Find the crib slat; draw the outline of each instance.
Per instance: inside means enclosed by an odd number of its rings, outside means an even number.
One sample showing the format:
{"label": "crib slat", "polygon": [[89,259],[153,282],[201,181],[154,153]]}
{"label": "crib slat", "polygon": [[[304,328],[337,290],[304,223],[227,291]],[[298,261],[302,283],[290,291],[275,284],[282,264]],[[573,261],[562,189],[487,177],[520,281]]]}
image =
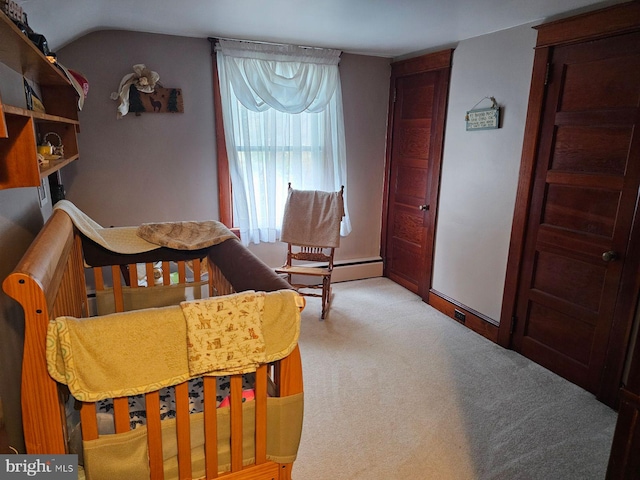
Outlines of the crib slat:
{"label": "crib slat", "polygon": [[132,288],[137,288],[138,286],[137,265],[135,264],[129,264],[128,266],[129,278],[129,286]]}
{"label": "crib slat", "polygon": [[150,473],[150,480],[164,480],[162,440],[160,413],[160,407],[159,392],[155,391],[145,395],[147,426],[147,435]]}
{"label": "crib slat", "polygon": [[83,401],[80,411],[81,423],[82,437],[84,441],[98,439],[98,431],[96,411],[96,407],[95,403],[84,403]]}
{"label": "crib slat", "polygon": [[186,268],[185,261],[181,260],[176,263],[178,263],[178,267],[179,283],[185,283],[186,281]]}
{"label": "crib slat", "polygon": [[209,298],[217,295],[216,289],[218,268],[216,266],[214,270],[212,262],[207,258],[207,270],[208,276]]}
{"label": "crib slat", "polygon": [[191,480],[192,475],[191,462],[190,418],[189,417],[189,398],[188,383],[184,382],[175,386],[176,418],[176,422],[178,449],[179,480]]}
{"label": "crib slat", "polygon": [[166,261],[163,261],[162,263],[163,281],[163,285],[169,285],[171,284],[170,273],[171,275],[170,268],[170,262]]}
{"label": "crib slat", "polygon": [[201,263],[200,259],[194,259],[192,263],[193,269],[194,278],[194,282],[200,282],[201,278]]}
{"label": "crib slat", "polygon": [[217,429],[217,398],[216,377],[204,377],[204,408],[205,436],[205,445],[206,479],[218,478]]}
{"label": "crib slat", "polygon": [[255,464],[261,464],[266,462],[266,440],[267,434],[266,430],[267,412],[267,365],[265,364],[259,367],[256,372],[255,389],[256,412],[255,423],[255,441],[256,449],[255,453],[256,457]]}
{"label": "crib slat", "polygon": [[115,398],[113,402],[114,408],[114,413],[115,429],[116,433],[122,433],[130,430],[129,404],[127,397],[121,397],[119,398]]}
{"label": "crib slat", "polygon": [[115,265],[111,267],[113,282],[113,289],[115,308],[116,312],[124,312],[123,292],[122,285],[120,278],[121,271],[119,266]]}
{"label": "crib slat", "polygon": [[97,291],[101,291],[104,290],[104,279],[103,274],[102,267],[93,267],[95,286]]}
{"label": "crib slat", "polygon": [[155,285],[154,268],[154,264],[150,262],[145,264],[147,281],[147,287],[151,287]]}
{"label": "crib slat", "polygon": [[230,381],[230,403],[231,425],[231,471],[236,472],[242,470],[243,462],[243,428],[242,405],[242,375],[232,375]]}

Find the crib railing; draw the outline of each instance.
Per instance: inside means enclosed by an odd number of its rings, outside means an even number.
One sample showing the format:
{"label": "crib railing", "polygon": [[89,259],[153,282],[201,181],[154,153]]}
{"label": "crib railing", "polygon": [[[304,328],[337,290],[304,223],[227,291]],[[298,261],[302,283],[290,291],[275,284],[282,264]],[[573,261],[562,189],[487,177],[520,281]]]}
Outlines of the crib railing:
{"label": "crib railing", "polygon": [[[115,312],[123,312],[125,308],[125,299],[124,292],[126,288],[133,289],[176,284],[196,288],[200,287],[203,282],[203,266],[206,270],[209,296],[232,294],[235,290],[216,265],[203,259],[196,258],[192,260],[163,261],[91,267],[97,293],[112,290]],[[139,274],[141,269],[145,274],[141,282]],[[104,279],[111,279],[107,283]],[[188,270],[191,275],[186,275]]]}
{"label": "crib railing", "polygon": [[[267,404],[269,377],[273,381],[279,395],[286,396],[302,392],[302,385],[281,383],[288,376],[283,371],[300,368],[299,352],[297,347],[290,356],[274,364],[260,366],[256,372],[255,381],[255,440],[255,460],[248,473],[243,456],[243,404],[242,375],[231,375],[230,380],[230,448],[231,464],[230,471],[219,475],[218,454],[218,429],[216,377],[204,377],[203,407],[205,436],[205,466],[207,479],[215,479],[224,474],[227,478],[236,478],[229,474],[239,473],[239,478],[290,478],[291,464],[276,464],[267,460]],[[198,286],[203,282],[202,259],[172,261],[162,261],[160,270],[158,262],[145,262],[143,268],[146,274],[146,282],[139,282],[138,273],[140,264],[116,265],[92,268],[95,281],[96,292],[112,292],[116,311],[121,313],[125,308],[124,292],[129,288],[134,289],[173,284],[171,273],[177,273],[177,284]],[[175,396],[179,479],[192,479],[191,426],[189,408],[189,389],[186,381],[173,387]],[[164,479],[164,468],[159,391],[145,394],[146,422],[150,476],[152,480]],[[206,262],[207,281],[210,296],[234,293],[234,289],[217,266],[211,262]],[[80,411],[83,440],[93,440],[99,438],[96,403],[83,403]],[[129,397],[113,398],[115,434],[130,431]],[[110,277],[113,281],[105,282]]]}

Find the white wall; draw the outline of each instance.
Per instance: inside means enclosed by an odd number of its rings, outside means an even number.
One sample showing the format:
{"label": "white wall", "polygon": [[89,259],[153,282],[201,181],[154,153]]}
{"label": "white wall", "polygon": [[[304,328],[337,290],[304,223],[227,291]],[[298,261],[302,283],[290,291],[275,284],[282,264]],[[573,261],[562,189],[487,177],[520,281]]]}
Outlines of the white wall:
{"label": "white wall", "polygon": [[[536,32],[529,24],[460,42],[454,52],[446,126],[434,258],[433,289],[494,320],[499,322],[513,213],[517,186],[536,36]],[[466,132],[465,113],[485,96],[494,96],[501,108],[501,129]],[[478,108],[491,106],[486,99]]]}
{"label": "white wall", "polygon": [[[68,198],[102,225],[136,225],[143,222],[218,219],[218,202],[210,46],[208,40],[120,31],[102,31],[86,35],[58,52],[58,57],[63,64],[86,75],[91,86],[81,117],[80,159],[64,169],[63,176]],[[348,193],[353,232],[342,240],[336,259],[359,259],[379,256],[390,59],[343,54],[340,65],[343,92],[347,149]],[[130,114],[116,121],[116,102],[109,99],[110,93],[116,90],[121,79],[137,63],[143,63],[159,73],[163,86],[183,88],[184,114],[143,114],[139,117]],[[251,246],[252,250],[270,266],[281,265],[286,257],[284,243]]]}

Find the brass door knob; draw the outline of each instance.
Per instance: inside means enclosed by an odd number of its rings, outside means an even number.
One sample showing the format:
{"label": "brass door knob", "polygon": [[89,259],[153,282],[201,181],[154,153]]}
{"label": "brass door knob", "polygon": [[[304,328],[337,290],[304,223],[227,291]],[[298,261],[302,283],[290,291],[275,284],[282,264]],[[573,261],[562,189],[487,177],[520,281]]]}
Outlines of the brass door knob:
{"label": "brass door knob", "polygon": [[602,254],[602,260],[606,262],[609,262],[614,261],[618,259],[618,255],[617,252],[613,251],[607,251]]}

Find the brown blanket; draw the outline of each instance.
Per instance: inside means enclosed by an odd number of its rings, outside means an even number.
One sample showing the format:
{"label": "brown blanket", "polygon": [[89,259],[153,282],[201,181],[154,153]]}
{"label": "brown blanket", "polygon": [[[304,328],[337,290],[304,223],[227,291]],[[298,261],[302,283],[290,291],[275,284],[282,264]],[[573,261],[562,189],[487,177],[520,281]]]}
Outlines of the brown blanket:
{"label": "brown blanket", "polygon": [[184,222],[152,223],[145,223],[138,227],[137,231],[137,235],[148,242],[165,247],[180,250],[195,250],[209,247],[220,243],[226,240],[237,237],[223,224],[216,221],[207,221],[201,222],[188,221]]}

